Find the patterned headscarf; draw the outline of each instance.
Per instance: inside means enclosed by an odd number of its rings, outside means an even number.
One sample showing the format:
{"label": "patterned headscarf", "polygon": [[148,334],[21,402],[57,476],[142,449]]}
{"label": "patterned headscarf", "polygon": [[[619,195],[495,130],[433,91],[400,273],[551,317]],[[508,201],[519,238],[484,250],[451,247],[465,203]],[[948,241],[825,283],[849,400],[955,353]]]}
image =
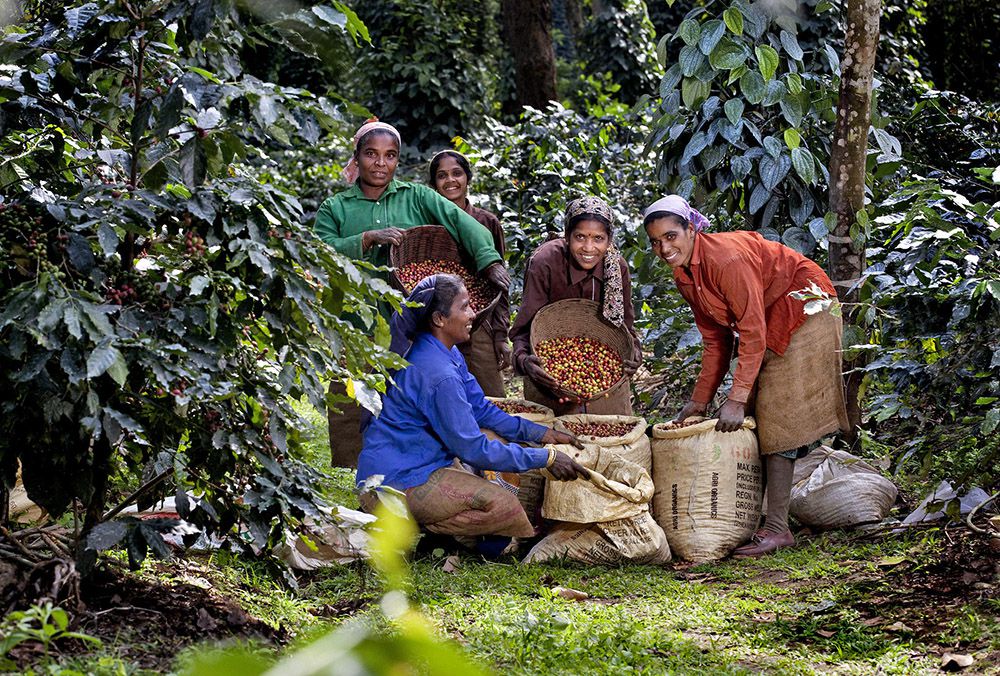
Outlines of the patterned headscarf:
{"label": "patterned headscarf", "polygon": [[697,233],[709,228],[711,224],[706,217],[690,206],[688,202],[681,196],[674,194],[661,198],[648,207],[643,213],[644,220],[651,214],[659,212],[665,212],[677,215],[692,224]]}
{"label": "patterned headscarf", "polygon": [[[613,325],[621,327],[624,322],[624,294],[619,252],[612,241],[604,257],[604,284],[602,304],[602,317]],[[591,196],[577,199],[572,201],[567,205],[564,217],[564,223],[568,226],[571,220],[582,215],[594,215],[602,217],[609,223],[613,232],[614,220],[612,209],[602,200]]]}
{"label": "patterned headscarf", "polygon": [[[379,119],[373,117],[360,127],[353,137],[353,147],[356,151],[359,140],[366,134],[374,130],[379,129],[387,131],[394,135],[399,145],[402,145],[400,133],[391,125],[377,120]],[[352,184],[356,182],[359,176],[359,170],[356,159],[352,152],[352,157],[342,171],[342,176],[347,183]]]}

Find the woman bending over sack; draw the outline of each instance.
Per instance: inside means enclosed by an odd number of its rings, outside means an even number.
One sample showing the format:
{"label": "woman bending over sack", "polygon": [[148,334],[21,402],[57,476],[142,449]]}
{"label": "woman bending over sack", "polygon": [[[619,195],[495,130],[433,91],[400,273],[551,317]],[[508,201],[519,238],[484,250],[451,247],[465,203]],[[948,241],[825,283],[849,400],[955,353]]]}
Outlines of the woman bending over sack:
{"label": "woman bending over sack", "polygon": [[635,328],[628,265],[613,244],[613,215],[609,205],[595,197],[586,197],[568,203],[564,218],[564,237],[541,245],[532,255],[526,268],[521,306],[510,332],[516,373],[524,376],[524,398],[549,407],[559,415],[576,412],[581,408],[544,369],[538,357],[533,354],[530,342],[531,323],[540,308],[560,300],[582,298],[598,301],[602,319],[627,331],[633,340],[633,354],[624,364],[626,379],[605,398],[587,404],[586,413],[632,415],[630,377],[641,364],[641,347]]}
{"label": "woman bending over sack", "polygon": [[[476,263],[477,270],[504,290],[511,283],[501,257],[497,252],[489,231],[464,211],[425,185],[395,180],[394,176],[398,166],[401,138],[394,126],[372,119],[360,127],[354,135],[354,154],[342,174],[351,187],[323,202],[316,214],[315,231],[318,237],[342,254],[354,259],[361,259],[383,266],[388,264],[388,246],[401,243],[403,230],[425,224],[442,225]],[[360,450],[361,408],[352,403],[341,405],[343,413],[329,413],[329,424],[332,466],[354,467]],[[346,396],[344,384],[335,382],[331,386],[331,394]],[[388,320],[388,306],[379,308]]]}
{"label": "woman bending over sack", "polygon": [[[509,294],[505,288],[493,309],[473,332],[470,340],[459,346],[469,369],[487,396],[504,397],[504,387],[502,371],[511,365],[511,352],[507,336],[510,320]],[[455,150],[448,149],[436,153],[431,159],[429,169],[429,184],[440,194],[452,202],[489,230],[497,253],[503,258],[505,250],[504,232],[497,216],[490,212],[472,205],[468,198],[469,183],[472,178],[472,169],[467,157]]]}
{"label": "woman bending over sack", "polygon": [[701,231],[709,222],[679,196],[673,194],[652,204],[644,213],[644,224],[653,252],[671,267],[676,285],[692,310],[704,344],[702,367],[692,395],[674,421],[705,413],[729,367],[738,333],[738,361],[726,402],[720,409],[716,429],[724,433],[740,429],[753,390],[760,451],[765,461],[767,511],[764,525],[747,543],[733,551],[734,557],[757,557],[795,543],[787,524],[794,460],[805,455],[809,444],[830,433],[849,429],[844,400],[841,355],[841,319],[828,311],[806,316],[803,302],[788,295],[814,284],[834,299],[837,295],[829,278],[817,264],[788,247],[765,239],[756,232],[739,231],[709,234]]}
{"label": "woman bending over sack", "polygon": [[[515,495],[478,476],[453,466],[456,458],[478,469],[518,472],[545,467],[558,481],[587,476],[587,471],[568,456],[554,450],[526,447],[519,444],[580,444],[573,436],[509,415],[485,399],[481,388],[469,373],[457,345],[469,339],[474,314],[469,305],[469,295],[460,278],[441,274],[422,279],[407,300],[423,306],[405,308],[391,319],[392,349],[411,363],[395,375],[395,384],[385,393],[382,411],[363,431],[363,448],[358,463],[358,485],[374,475],[383,475],[382,483],[404,492],[412,517],[428,531],[449,535],[529,537],[535,532]],[[491,430],[511,443],[488,439],[480,428]],[[373,496],[367,494],[361,503],[367,510],[373,506]]]}

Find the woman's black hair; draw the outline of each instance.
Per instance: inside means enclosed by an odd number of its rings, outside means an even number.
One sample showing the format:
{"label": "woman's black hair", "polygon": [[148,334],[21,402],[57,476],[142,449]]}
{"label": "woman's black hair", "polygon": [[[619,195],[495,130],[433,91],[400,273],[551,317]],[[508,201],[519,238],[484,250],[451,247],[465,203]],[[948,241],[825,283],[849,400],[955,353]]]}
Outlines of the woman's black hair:
{"label": "woman's black hair", "polygon": [[400,144],[399,139],[390,130],[383,128],[376,128],[367,132],[359,138],[354,150],[354,157],[359,158],[362,150],[367,142],[373,138],[380,135],[384,135],[396,142],[398,150]]}
{"label": "woman's black hair", "polygon": [[574,231],[579,223],[583,221],[590,220],[598,221],[602,224],[609,239],[612,237],[612,226],[610,221],[603,216],[595,213],[580,213],[568,220],[565,225],[564,235],[568,239]]}
{"label": "woman's black hair", "polygon": [[446,150],[438,153],[432,158],[429,167],[429,183],[432,187],[436,187],[436,174],[443,158],[447,156],[456,160],[460,167],[466,175],[470,182],[472,178],[472,171],[471,166],[467,158],[459,152],[451,150]]}
{"label": "woman's black hair", "polygon": [[651,222],[665,218],[670,219],[680,225],[683,230],[686,231],[690,225],[690,222],[679,215],[668,211],[656,211],[645,216],[643,223],[644,228],[648,227]]}
{"label": "woman's black hair", "polygon": [[427,305],[425,316],[426,330],[430,331],[433,325],[433,313],[439,313],[445,317],[450,317],[451,309],[455,299],[464,287],[464,283],[459,276],[447,274],[438,274],[435,284],[434,295]]}

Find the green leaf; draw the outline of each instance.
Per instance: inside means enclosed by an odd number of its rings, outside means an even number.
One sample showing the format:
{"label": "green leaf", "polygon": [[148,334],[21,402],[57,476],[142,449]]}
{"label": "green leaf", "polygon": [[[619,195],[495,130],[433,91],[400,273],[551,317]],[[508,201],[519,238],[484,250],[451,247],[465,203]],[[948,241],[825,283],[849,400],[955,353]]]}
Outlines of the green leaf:
{"label": "green leaf", "polygon": [[665,69],[667,66],[667,43],[669,39],[669,34],[666,34],[658,41],[656,50],[657,60],[660,65],[660,67]]}
{"label": "green leaf", "polygon": [[87,366],[87,378],[93,378],[98,377],[107,371],[113,365],[120,354],[116,348],[106,343],[94,349],[88,357],[86,362]]}
{"label": "green leaf", "polygon": [[734,175],[738,180],[742,180],[749,174],[752,169],[752,160],[744,156],[735,156],[730,161],[730,166]]}
{"label": "green leaf", "polygon": [[660,95],[664,100],[669,94],[673,90],[680,84],[682,76],[681,68],[680,64],[674,64],[665,72],[660,84]]}
{"label": "green leaf", "polygon": [[702,32],[699,38],[698,47],[705,56],[711,53],[719,42],[725,33],[726,27],[723,22],[717,19],[713,19],[706,22],[702,27]]}
{"label": "green leaf", "polygon": [[737,7],[728,7],[723,13],[723,19],[728,29],[735,35],[742,35],[744,23],[743,20],[743,15]]}
{"label": "green leaf", "polygon": [[120,240],[114,228],[109,223],[101,223],[98,229],[98,239],[103,252],[106,257],[116,253]]}
{"label": "green leaf", "polygon": [[794,95],[800,95],[804,89],[800,75],[796,73],[788,73],[786,76],[786,82],[789,92]]}
{"label": "green leaf", "polygon": [[727,39],[722,41],[718,45],[709,56],[709,63],[715,68],[719,70],[731,70],[737,68],[743,64],[749,56],[748,52],[742,45],[738,45]]}
{"label": "green leaf", "polygon": [[755,53],[757,57],[760,72],[765,80],[769,80],[773,78],[776,72],[779,62],[779,58],[776,50],[768,45],[758,45],[755,49]]}
{"label": "green leaf", "polygon": [[696,20],[690,19],[685,19],[678,28],[678,34],[687,46],[695,45],[699,40],[701,33],[701,26]]}
{"label": "green leaf", "polygon": [[763,184],[769,191],[773,191],[776,186],[784,179],[791,167],[791,162],[789,156],[781,154],[776,159],[769,156],[762,157],[759,163],[759,171]]}
{"label": "green leaf", "polygon": [[1000,424],[1000,408],[992,408],[986,415],[980,427],[980,431],[984,436],[993,434],[994,432]]}
{"label": "green leaf", "polygon": [[682,74],[686,77],[691,77],[696,73],[703,62],[705,57],[702,53],[696,46],[689,45],[682,48],[679,57],[679,62]]}
{"label": "green leaf", "polygon": [[795,36],[791,33],[783,29],[780,34],[780,41],[783,48],[790,58],[796,61],[802,61],[804,54]]}
{"label": "green leaf", "polygon": [[791,160],[795,171],[802,180],[808,185],[814,184],[816,177],[815,164],[814,159],[810,151],[803,147],[794,147],[791,152]]}
{"label": "green leaf", "polygon": [[687,107],[693,109],[706,99],[710,93],[711,89],[710,83],[701,81],[694,78],[684,78],[682,85],[682,100]]}
{"label": "green leaf", "polygon": [[766,93],[766,86],[763,77],[757,71],[748,71],[740,80],[740,88],[743,94],[749,102],[756,105],[762,102]]}
{"label": "green leaf", "polygon": [[804,112],[799,97],[786,93],[779,99],[779,106],[786,121],[794,127],[799,127],[803,121]]}
{"label": "green leaf", "polygon": [[692,137],[685,148],[681,160],[682,165],[688,163],[704,150],[708,143],[708,136],[703,132],[696,132]]}
{"label": "green leaf", "polygon": [[772,158],[777,159],[783,151],[784,147],[781,141],[771,135],[763,139],[762,144],[767,152]]}
{"label": "green leaf", "polygon": [[737,98],[732,98],[725,102],[724,109],[727,119],[735,126],[740,120],[743,114],[745,106],[742,100]]}
{"label": "green leaf", "polygon": [[801,136],[797,130],[793,128],[785,129],[784,136],[785,144],[791,151],[799,147],[801,143]]}
{"label": "green leaf", "polygon": [[127,525],[121,521],[107,521],[98,524],[91,529],[88,534],[86,540],[86,547],[98,551],[103,551],[117,545],[125,536],[127,532]]}

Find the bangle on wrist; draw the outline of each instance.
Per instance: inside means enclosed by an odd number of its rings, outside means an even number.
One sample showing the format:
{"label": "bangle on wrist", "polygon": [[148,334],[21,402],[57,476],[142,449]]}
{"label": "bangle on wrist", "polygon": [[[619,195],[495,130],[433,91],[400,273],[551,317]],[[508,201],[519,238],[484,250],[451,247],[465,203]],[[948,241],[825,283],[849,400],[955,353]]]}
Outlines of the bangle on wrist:
{"label": "bangle on wrist", "polygon": [[546,464],[546,468],[550,467],[554,464],[556,457],[556,453],[555,449],[549,448],[548,451],[548,458]]}

